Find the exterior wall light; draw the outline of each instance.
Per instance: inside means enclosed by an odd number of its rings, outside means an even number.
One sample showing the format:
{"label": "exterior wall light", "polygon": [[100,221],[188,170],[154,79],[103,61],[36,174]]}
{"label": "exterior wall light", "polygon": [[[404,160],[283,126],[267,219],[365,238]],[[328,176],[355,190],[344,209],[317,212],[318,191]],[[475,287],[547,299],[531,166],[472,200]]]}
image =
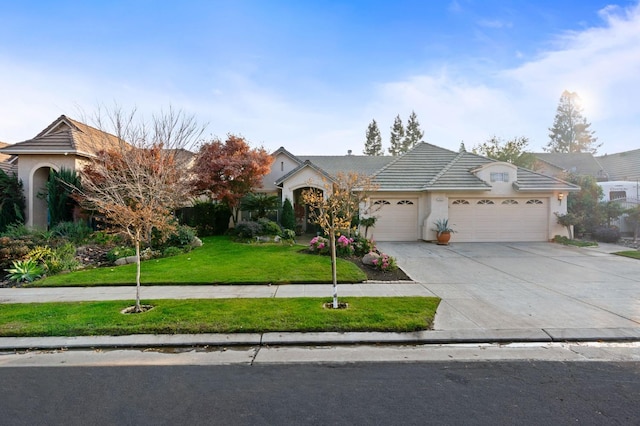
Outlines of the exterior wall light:
{"label": "exterior wall light", "polygon": [[562,202],[562,198],[563,200],[564,194],[562,193],[558,193],[557,198],[559,202],[560,205]]}

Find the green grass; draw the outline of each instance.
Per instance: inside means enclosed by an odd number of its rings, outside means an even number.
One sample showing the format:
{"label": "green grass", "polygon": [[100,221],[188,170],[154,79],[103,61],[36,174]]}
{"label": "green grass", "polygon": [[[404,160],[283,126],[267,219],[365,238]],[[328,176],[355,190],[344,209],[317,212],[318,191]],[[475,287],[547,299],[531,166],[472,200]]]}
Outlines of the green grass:
{"label": "green grass", "polygon": [[329,302],[329,298],[245,299],[156,300],[143,302],[155,306],[152,310],[138,314],[121,314],[121,310],[133,304],[129,301],[118,301],[24,304],[2,304],[0,311],[0,336],[71,336],[149,334],[272,332],[279,331],[306,332],[319,332],[334,331],[338,332],[361,331],[406,332],[430,329],[440,299],[424,297],[344,297],[340,301],[349,303],[348,309],[335,310],[323,308],[323,302]]}
{"label": "green grass", "polygon": [[580,247],[595,247],[599,246],[597,242],[577,240],[570,239],[566,237],[563,237],[558,235],[554,237],[554,241],[557,243],[563,244],[564,245],[568,245]]}
{"label": "green grass", "polygon": [[636,259],[640,259],[640,251],[636,250],[632,250],[628,251],[624,251],[613,253],[620,256],[628,257]]}
{"label": "green grass", "polygon": [[[141,284],[146,285],[238,284],[331,283],[331,262],[329,257],[301,253],[302,246],[298,245],[293,246],[278,244],[243,244],[234,242],[226,237],[209,237],[203,239],[204,245],[188,253],[172,257],[143,261],[141,267]],[[35,282],[31,286],[53,287],[64,286],[135,285],[135,263],[116,267],[97,268],[52,276]],[[339,282],[344,283],[360,282],[366,280],[366,275],[353,263],[338,258],[337,270]]]}

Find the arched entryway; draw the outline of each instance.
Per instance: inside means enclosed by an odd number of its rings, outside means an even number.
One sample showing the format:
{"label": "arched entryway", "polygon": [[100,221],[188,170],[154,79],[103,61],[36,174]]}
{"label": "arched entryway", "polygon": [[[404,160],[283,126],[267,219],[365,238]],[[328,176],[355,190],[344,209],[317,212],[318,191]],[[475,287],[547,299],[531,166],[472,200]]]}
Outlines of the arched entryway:
{"label": "arched entryway", "polygon": [[321,189],[307,186],[296,189],[293,191],[294,201],[293,205],[296,222],[296,232],[300,234],[315,234],[321,231],[320,227],[316,224],[311,222],[310,213],[310,208],[302,201],[302,195],[304,191],[313,189],[322,192],[324,191]]}
{"label": "arched entryway", "polygon": [[34,170],[31,178],[28,203],[28,225],[40,229],[48,229],[49,222],[48,213],[48,205],[46,197],[42,194],[46,194],[46,186],[52,169],[56,170],[51,166],[43,166],[37,168]]}

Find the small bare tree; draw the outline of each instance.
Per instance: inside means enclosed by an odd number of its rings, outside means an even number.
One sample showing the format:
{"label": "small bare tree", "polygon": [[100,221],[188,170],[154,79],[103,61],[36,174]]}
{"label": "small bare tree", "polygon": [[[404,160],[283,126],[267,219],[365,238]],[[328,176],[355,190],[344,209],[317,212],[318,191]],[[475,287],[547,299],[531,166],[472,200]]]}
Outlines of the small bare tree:
{"label": "small bare tree", "polygon": [[175,229],[175,221],[171,210],[185,202],[188,192],[188,163],[191,157],[185,148],[195,143],[205,129],[198,125],[193,117],[172,109],[153,116],[151,122],[137,121],[136,112],[126,113],[119,109],[114,109],[105,116],[99,113],[95,119],[100,131],[89,132],[90,143],[94,148],[96,157],[81,170],[82,187],[76,196],[84,208],[99,213],[111,228],[127,233],[136,247],[136,299],[134,312],[140,312],[142,308],[140,301],[140,244],[154,229],[163,236]]}
{"label": "small bare tree", "polygon": [[319,225],[328,236],[330,244],[333,290],[333,309],[339,308],[338,300],[336,252],[336,232],[350,229],[352,220],[359,211],[361,204],[365,204],[367,197],[375,188],[371,178],[355,173],[338,173],[332,181],[324,181],[322,190],[313,188],[302,192],[302,199],[305,204],[310,207],[310,220]]}

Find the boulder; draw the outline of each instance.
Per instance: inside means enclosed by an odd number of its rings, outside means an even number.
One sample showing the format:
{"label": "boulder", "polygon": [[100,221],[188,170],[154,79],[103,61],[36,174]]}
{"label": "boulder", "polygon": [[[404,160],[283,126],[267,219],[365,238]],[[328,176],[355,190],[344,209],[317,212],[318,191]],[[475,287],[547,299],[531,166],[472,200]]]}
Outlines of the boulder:
{"label": "boulder", "polygon": [[135,256],[131,256],[120,258],[115,260],[114,265],[119,266],[127,264],[136,263],[136,256],[134,255]]}
{"label": "boulder", "polygon": [[365,254],[363,258],[362,259],[363,264],[367,265],[374,266],[374,262],[373,261],[380,258],[380,255],[374,252],[370,252],[366,254]]}

